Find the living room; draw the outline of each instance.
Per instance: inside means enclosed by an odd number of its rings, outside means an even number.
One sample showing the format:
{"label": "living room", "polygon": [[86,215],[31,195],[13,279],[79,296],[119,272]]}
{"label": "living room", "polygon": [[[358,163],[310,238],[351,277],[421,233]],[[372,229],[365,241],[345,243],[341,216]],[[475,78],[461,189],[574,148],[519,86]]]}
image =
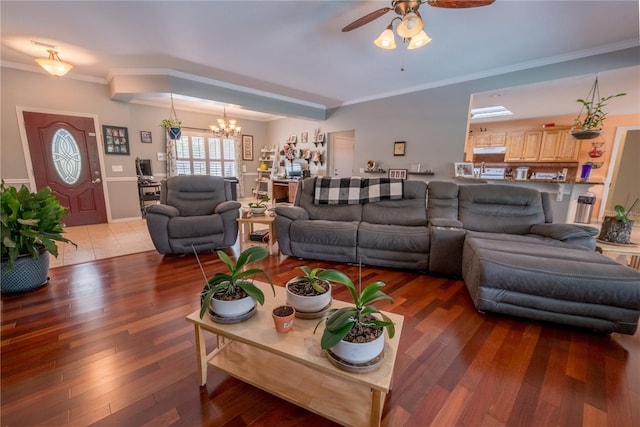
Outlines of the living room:
{"label": "living room", "polygon": [[[3,415],[9,425],[19,425],[30,403],[49,398],[43,419],[32,413],[34,424],[171,424],[183,417],[185,425],[275,425],[280,413],[298,423],[324,424],[325,420],[216,373],[198,399],[192,332],[183,316],[196,308],[199,286],[192,259],[165,259],[153,251],[130,258],[53,269],[51,287],[38,295],[28,297],[37,320],[29,327],[29,314],[18,315],[23,333],[4,339],[15,325],[3,319],[3,343],[21,346],[30,353],[29,366],[3,373]],[[383,419],[383,425],[438,425],[449,425],[480,420],[498,425],[576,425],[639,425],[640,416],[636,405],[640,351],[638,336],[598,336],[574,329],[476,313],[460,281],[366,266],[367,280],[384,280],[398,299],[396,309],[414,320],[405,322],[404,340],[416,337],[415,345],[406,344],[396,384]],[[583,46],[547,61],[533,61],[525,68],[526,56],[490,73],[459,71],[470,65],[454,63],[453,57],[435,62],[423,48],[415,51],[426,62],[443,66],[454,78],[439,78],[440,84],[416,80],[417,55],[407,56],[404,72],[400,55],[382,57],[385,78],[376,80],[377,85],[406,78],[411,84],[340,102],[319,101],[320,95],[301,103],[303,90],[282,90],[280,103],[259,97],[286,85],[286,79],[267,84],[254,75],[256,98],[246,102],[278,119],[251,118],[229,108],[226,113],[242,125],[242,133],[253,137],[253,150],[284,142],[289,136],[319,129],[328,136],[345,130],[354,133],[353,169],[355,174],[372,158],[387,168],[408,168],[410,163],[425,163],[438,180],[453,180],[454,163],[463,161],[471,95],[484,92],[640,66],[637,33],[638,2],[616,2],[617,14],[601,13],[604,28],[613,28],[619,19],[622,33],[588,48]],[[99,142],[104,124],[128,129],[130,153],[122,156],[100,151],[100,166],[109,224],[140,219],[135,158],[151,159],[155,178],[166,178],[165,137],[159,122],[170,114],[169,94],[174,93],[178,116],[185,127],[206,129],[223,115],[220,104],[237,105],[250,96],[240,90],[211,109],[186,102],[198,92],[209,102],[222,92],[219,82],[233,73],[244,76],[251,64],[241,42],[230,44],[242,54],[226,56],[238,69],[206,71],[205,76],[182,72],[179,61],[142,66],[128,64],[119,57],[106,67],[111,74],[92,75],[77,57],[67,56],[61,47],[59,55],[77,67],[65,77],[55,78],[43,73],[32,60],[47,50],[39,46],[37,54],[28,55],[11,44],[15,39],[37,39],[57,45],[75,45],[90,53],[92,46],[80,42],[81,34],[70,40],[42,23],[69,5],[39,3],[37,13],[14,2],[1,3],[3,47],[1,86],[2,178],[11,185],[35,185],[20,113],[24,111],[86,115],[94,119]],[[295,17],[318,10],[339,20],[331,23],[333,44],[345,43],[340,36],[355,36],[350,47],[373,53],[372,34],[339,34],[341,27],[388,2],[293,2],[274,2],[279,14],[290,6]],[[32,381],[48,388],[55,378],[37,373],[49,364],[49,351],[56,354],[57,363],[69,364],[62,375],[75,377],[72,404],[58,412],[64,381],[43,394],[26,397],[19,387]],[[149,332],[145,346],[177,341],[156,359],[151,348],[136,347],[135,340],[100,339],[78,334],[98,317],[100,322],[125,322],[121,331],[96,328],[108,337]],[[74,329],[63,332],[64,350],[52,344],[57,339],[47,334],[46,343],[39,343],[40,328],[56,330],[57,317],[37,317],[37,313],[67,313],[64,303],[74,307]],[[249,408],[218,417],[213,413],[233,404],[215,399],[225,394],[250,405],[260,399],[269,409],[254,418]],[[282,284],[303,261],[273,257],[262,264]],[[640,127],[637,110],[608,116],[614,126],[605,131],[612,145],[617,127]],[[306,67],[338,69],[330,54],[317,52],[314,62],[304,61]],[[441,16],[439,25],[452,27],[459,15],[467,23],[466,10],[452,10]],[[638,78],[619,102],[638,104]],[[484,371],[465,370],[446,363],[447,358],[462,366],[467,358],[472,364],[492,367]],[[314,73],[305,84],[309,92],[328,83]],[[120,346],[137,350],[96,363],[103,353],[118,353]],[[121,308],[121,304],[145,313],[132,322]],[[345,61],[345,81],[356,83],[367,73],[350,73]],[[222,267],[212,254],[204,259],[207,272]],[[406,141],[405,156],[393,156],[393,142]],[[249,196],[255,175],[247,173],[241,189]],[[469,404],[469,395],[499,407],[494,414],[480,402]],[[303,74],[290,63],[296,58],[276,57],[272,60]],[[173,382],[150,371],[177,370]],[[539,370],[562,364],[567,378],[556,369],[546,377]],[[169,409],[168,400],[183,393],[179,409]],[[259,167],[258,155],[244,164],[250,173]],[[173,321],[167,332],[145,325]],[[180,287],[171,281],[172,269],[184,275]],[[127,101],[126,93],[147,94],[146,100]],[[212,4],[207,16],[229,15]],[[167,24],[166,39],[158,44],[171,45],[172,25]],[[544,122],[571,115],[571,111],[540,119]],[[514,8],[513,4],[498,1],[489,8]],[[140,277],[142,271],[150,280],[127,281],[127,275]],[[498,361],[509,367],[506,375],[496,372]],[[449,370],[450,376],[431,376],[429,366],[441,373]],[[140,132],[151,132],[151,143],[141,141]],[[104,15],[116,19],[126,11],[119,9]],[[292,18],[272,24],[283,28],[296,20]],[[412,368],[424,375],[424,381],[411,377]],[[209,40],[229,40],[224,34],[205,37]],[[3,307],[15,307],[15,296],[10,302],[3,297]],[[426,18],[433,8],[425,4],[420,10]],[[53,305],[46,307],[47,297],[61,298]],[[140,12],[137,33],[145,34]],[[121,285],[144,296],[138,300]],[[139,363],[141,371],[122,365]],[[113,42],[126,46],[125,35]],[[158,300],[157,312],[146,306]],[[495,48],[487,48],[483,55],[491,57]],[[111,320],[99,313],[118,313]],[[525,356],[511,358],[516,348]],[[199,6],[191,5],[194,21]],[[122,281],[116,287],[107,276]],[[355,277],[354,266],[344,266]],[[633,38],[624,29],[636,29]],[[161,92],[155,101],[147,95]],[[328,268],[340,264],[317,263]],[[383,20],[368,25],[387,25]],[[198,53],[209,53],[205,45]]]}

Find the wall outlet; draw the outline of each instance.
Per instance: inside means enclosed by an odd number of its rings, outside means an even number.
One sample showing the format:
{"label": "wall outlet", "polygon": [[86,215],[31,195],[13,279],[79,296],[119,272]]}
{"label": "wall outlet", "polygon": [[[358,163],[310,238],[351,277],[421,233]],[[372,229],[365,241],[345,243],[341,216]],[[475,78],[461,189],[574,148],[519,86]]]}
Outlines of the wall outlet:
{"label": "wall outlet", "polygon": [[157,152],[157,160],[160,161],[166,161],[166,153],[162,152]]}
{"label": "wall outlet", "polygon": [[364,168],[360,168],[359,171],[359,173],[364,173]]}
{"label": "wall outlet", "polygon": [[121,165],[112,165],[112,172],[123,172],[123,166]]}

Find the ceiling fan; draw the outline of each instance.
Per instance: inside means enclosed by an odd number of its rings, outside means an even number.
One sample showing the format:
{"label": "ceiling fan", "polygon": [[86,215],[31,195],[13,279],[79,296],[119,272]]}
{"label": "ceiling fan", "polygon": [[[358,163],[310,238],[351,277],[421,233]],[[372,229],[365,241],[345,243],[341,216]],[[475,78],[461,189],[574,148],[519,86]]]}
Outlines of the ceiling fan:
{"label": "ceiling fan", "polygon": [[390,7],[384,7],[368,14],[354,21],[343,28],[341,32],[347,32],[360,27],[384,15],[389,11],[394,10],[396,14],[400,16],[403,22],[407,21],[405,26],[411,27],[415,27],[417,24],[416,18],[420,21],[417,33],[422,29],[422,21],[418,9],[424,2],[431,6],[445,8],[468,8],[484,6],[492,4],[496,0],[419,0],[415,1],[407,0],[393,0]]}

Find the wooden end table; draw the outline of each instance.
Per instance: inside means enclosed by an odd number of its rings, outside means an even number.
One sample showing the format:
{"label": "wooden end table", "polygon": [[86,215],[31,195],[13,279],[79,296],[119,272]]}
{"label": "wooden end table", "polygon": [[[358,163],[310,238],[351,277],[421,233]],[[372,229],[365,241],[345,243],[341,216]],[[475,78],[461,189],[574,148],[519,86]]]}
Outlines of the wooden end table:
{"label": "wooden end table", "polygon": [[263,224],[268,226],[269,236],[267,244],[269,255],[273,255],[273,244],[277,242],[275,231],[275,216],[264,215],[254,216],[247,218],[236,218],[239,225],[239,231],[240,251],[242,251],[244,246],[251,244],[266,244],[263,242],[250,240],[250,233],[254,231],[254,224]]}
{"label": "wooden end table", "polygon": [[640,271],[640,245],[637,244],[623,245],[608,244],[597,240],[596,245],[596,250],[604,255],[609,254],[614,254],[628,256],[632,257],[629,266],[630,267]]}
{"label": "wooden end table", "polygon": [[[395,324],[396,332],[394,338],[385,337],[385,356],[380,366],[374,371],[363,373],[351,373],[338,368],[327,359],[320,347],[320,341],[323,329],[322,324],[314,335],[313,331],[319,319],[295,319],[292,330],[287,333],[277,333],[271,318],[271,310],[286,301],[286,290],[277,285],[275,299],[268,284],[254,282],[265,292],[265,304],[257,307],[257,313],[244,322],[233,324],[214,323],[207,314],[200,320],[199,309],[187,316],[186,320],[194,324],[200,385],[206,385],[208,364],[236,378],[345,426],[380,426],[385,397],[391,389],[393,372],[404,319],[401,315],[385,312]],[[217,334],[217,348],[208,353],[206,347],[205,332]],[[333,299],[332,307],[341,307],[348,304]]]}

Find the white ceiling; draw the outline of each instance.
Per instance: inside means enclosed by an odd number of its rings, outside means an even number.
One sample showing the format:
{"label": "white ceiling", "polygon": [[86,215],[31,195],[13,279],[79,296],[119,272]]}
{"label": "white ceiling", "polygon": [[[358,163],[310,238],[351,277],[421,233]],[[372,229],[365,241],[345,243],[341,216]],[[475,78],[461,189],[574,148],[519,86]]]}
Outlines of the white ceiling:
{"label": "white ceiling", "polygon": [[[426,47],[411,51],[401,48],[389,52],[378,48],[372,42],[396,15],[392,12],[362,27],[344,34],[340,29],[365,14],[390,5],[390,1],[152,1],[1,1],[0,5],[2,66],[37,71],[33,58],[47,55],[44,47],[31,44],[31,39],[56,46],[62,59],[76,65],[67,77],[103,82],[118,74],[178,73],[223,82],[278,99],[292,99],[301,104],[329,108],[562,61],[639,45],[638,1],[538,1],[498,0],[491,6],[468,9],[441,9],[424,4],[420,8],[427,32],[434,40]],[[221,111],[221,103],[179,99],[178,108]],[[239,117],[268,120],[274,116],[231,107],[227,110]],[[133,102],[166,104],[166,99],[142,93]],[[579,91],[586,97],[587,86]]]}

